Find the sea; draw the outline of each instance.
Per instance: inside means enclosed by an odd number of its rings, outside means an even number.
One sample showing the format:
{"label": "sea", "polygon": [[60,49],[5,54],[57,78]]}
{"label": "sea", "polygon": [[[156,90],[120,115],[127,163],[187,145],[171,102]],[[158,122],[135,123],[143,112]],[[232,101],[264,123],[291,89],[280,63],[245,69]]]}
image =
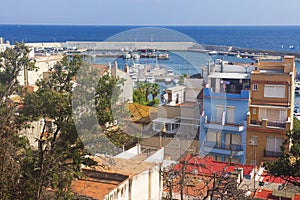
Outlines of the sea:
{"label": "sea", "polygon": [[[164,41],[193,41],[201,44],[227,46],[233,46],[252,49],[273,50],[287,52],[287,54],[295,52],[300,52],[300,26],[158,26],[154,27],[142,26],[76,26],[54,25],[0,25],[0,36],[9,41],[13,44],[17,42],[23,42],[27,43],[38,42],[56,42],[79,41],[151,41],[155,42]],[[170,52],[170,60],[160,60],[158,65],[163,65],[181,74],[185,73],[190,74],[196,73],[200,71],[202,65],[206,65],[208,60],[221,59],[234,62],[248,62],[249,64],[254,61],[250,59],[241,59],[229,56],[225,57],[212,56],[208,58],[202,57],[205,55],[188,55],[183,52]],[[158,59],[140,59],[140,64],[150,64],[155,65]],[[104,58],[96,58],[90,62],[100,63],[110,61]],[[133,61],[125,61],[119,58],[121,68]],[[296,71],[300,73],[300,63],[296,61]],[[296,97],[295,102],[300,105],[300,97]],[[193,67],[200,64],[200,69]]]}
{"label": "sea", "polygon": [[[300,52],[300,26],[158,26],[152,28],[157,28],[170,29],[186,35],[201,44],[221,45],[230,46],[234,46],[246,48],[284,51],[291,52]],[[3,37],[13,43],[17,42],[55,42],[78,41],[104,41],[120,33],[133,29],[150,28],[143,26],[80,26],[46,25],[0,25],[0,37]]]}

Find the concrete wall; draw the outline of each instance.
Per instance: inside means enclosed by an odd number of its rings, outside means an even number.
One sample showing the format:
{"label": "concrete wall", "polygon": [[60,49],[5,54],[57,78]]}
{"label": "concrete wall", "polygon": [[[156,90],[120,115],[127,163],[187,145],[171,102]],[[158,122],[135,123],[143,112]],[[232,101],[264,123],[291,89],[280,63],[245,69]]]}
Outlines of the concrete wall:
{"label": "concrete wall", "polygon": [[185,78],[184,81],[184,85],[186,86],[185,93],[185,101],[191,102],[195,102],[197,101],[196,99],[198,95],[203,87],[203,79],[197,79]]}
{"label": "concrete wall", "polygon": [[153,48],[163,50],[186,50],[194,46],[196,44],[192,42],[100,42],[92,41],[88,42],[74,41],[67,41],[69,42],[61,43],[27,43],[25,44],[31,47],[76,47],[80,49],[104,50],[111,50],[130,49],[134,49]]}
{"label": "concrete wall", "polygon": [[129,179],[126,180],[116,188],[113,190],[108,194],[104,197],[104,200],[130,200],[130,195],[129,190],[130,188]]}
{"label": "concrete wall", "polygon": [[149,191],[151,188],[149,184],[150,180],[148,179],[150,178],[149,174],[149,170],[146,170],[132,177],[131,196],[131,200],[145,200],[149,199],[150,193],[150,191]]}
{"label": "concrete wall", "polygon": [[159,171],[159,167],[158,165],[148,170],[142,172],[132,177],[131,196],[131,200],[161,200],[162,190],[161,181],[161,177]]}

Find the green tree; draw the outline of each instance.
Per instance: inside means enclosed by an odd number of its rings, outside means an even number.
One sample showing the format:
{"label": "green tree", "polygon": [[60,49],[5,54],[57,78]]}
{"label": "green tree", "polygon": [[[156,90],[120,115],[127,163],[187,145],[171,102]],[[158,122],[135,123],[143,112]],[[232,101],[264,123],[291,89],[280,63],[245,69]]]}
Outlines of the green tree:
{"label": "green tree", "polygon": [[99,79],[98,84],[96,90],[96,95],[95,100],[96,110],[98,118],[98,121],[101,126],[105,126],[106,122],[110,123],[122,116],[122,111],[124,107],[124,103],[128,103],[126,102],[121,102],[120,103],[119,98],[122,92],[121,85],[125,84],[124,83],[124,80],[117,77],[112,76],[109,74],[105,74]]}
{"label": "green tree", "polygon": [[154,100],[160,92],[160,89],[158,84],[156,83],[152,83],[154,84],[151,84],[150,88],[150,92],[152,96],[152,100]]}
{"label": "green tree", "polygon": [[18,136],[18,131],[22,125],[18,113],[19,111],[17,107],[9,101],[9,97],[13,94],[17,94],[21,95],[22,91],[17,79],[17,77],[22,70],[35,70],[35,61],[28,57],[29,50],[23,43],[17,43],[13,48],[9,48],[0,53],[0,181],[0,199],[20,199],[20,192],[23,188],[19,181],[22,176],[22,163],[24,159],[24,154],[26,153],[28,145],[26,138],[22,138]]}
{"label": "green tree", "polygon": [[[296,119],[294,119],[294,126],[292,131],[287,132],[287,139],[284,144],[281,148],[283,152],[283,156],[281,156],[278,160],[270,162],[265,163],[265,167],[266,167],[269,173],[277,177],[280,177],[288,182],[292,183],[296,186],[300,186],[299,177],[300,179],[300,122]],[[288,143],[291,143],[290,149],[289,147]]]}
{"label": "green tree", "polygon": [[35,92],[26,94],[24,101],[24,107],[21,116],[29,121],[41,120],[43,124],[42,131],[37,139],[38,143],[38,149],[32,153],[32,157],[28,157],[24,165],[24,174],[22,180],[31,190],[26,190],[22,191],[23,196],[27,197],[27,199],[47,199],[47,188],[51,188],[55,191],[57,199],[66,199],[71,198],[69,191],[72,178],[79,174],[79,166],[82,161],[83,147],[78,137],[72,116],[72,108],[71,104],[72,98],[73,83],[72,79],[83,64],[83,59],[79,56],[74,56],[71,58],[64,56],[62,60],[55,64],[50,75],[49,79],[44,79],[36,83],[39,89]]}
{"label": "green tree", "polygon": [[[151,106],[159,104],[159,99],[156,98],[159,93],[160,89],[157,83],[138,83],[136,88],[133,93],[133,102],[138,103],[142,105],[146,105]],[[152,101],[149,101],[149,97],[150,93],[152,97]]]}

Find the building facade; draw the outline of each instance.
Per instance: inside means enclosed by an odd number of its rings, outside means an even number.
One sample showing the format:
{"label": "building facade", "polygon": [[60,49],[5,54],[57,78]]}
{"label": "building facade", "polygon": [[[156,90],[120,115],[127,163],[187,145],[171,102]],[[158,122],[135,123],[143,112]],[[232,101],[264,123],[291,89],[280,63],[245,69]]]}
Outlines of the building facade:
{"label": "building facade", "polygon": [[250,94],[251,92],[250,104],[247,122],[247,159],[246,163],[259,165],[263,161],[271,160],[282,155],[280,147],[286,138],[286,132],[292,129],[293,125],[294,94],[295,65],[293,56],[285,56],[282,61],[272,62],[261,62],[257,63],[257,68],[251,74],[251,79]]}
{"label": "building facade", "polygon": [[203,112],[200,118],[200,156],[211,155],[216,161],[230,161],[244,164],[246,159],[246,143],[247,115],[249,103],[249,91],[243,89],[240,94],[218,93],[213,92],[211,88],[204,88],[203,100],[204,108]]}

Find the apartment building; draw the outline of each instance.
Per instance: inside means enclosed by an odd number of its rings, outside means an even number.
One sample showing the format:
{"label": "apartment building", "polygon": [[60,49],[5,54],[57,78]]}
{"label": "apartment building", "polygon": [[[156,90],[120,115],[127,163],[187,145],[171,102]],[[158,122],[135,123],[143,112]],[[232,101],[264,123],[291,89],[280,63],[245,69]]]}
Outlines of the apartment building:
{"label": "apartment building", "polygon": [[291,130],[293,126],[294,94],[294,87],[295,69],[294,56],[285,56],[282,61],[264,62],[258,62],[255,70],[251,74],[250,92],[251,96],[250,101],[249,112],[247,118],[247,150],[246,163],[251,164],[258,164],[264,161],[271,160],[282,155],[281,149],[280,148],[286,137],[286,132]]}

